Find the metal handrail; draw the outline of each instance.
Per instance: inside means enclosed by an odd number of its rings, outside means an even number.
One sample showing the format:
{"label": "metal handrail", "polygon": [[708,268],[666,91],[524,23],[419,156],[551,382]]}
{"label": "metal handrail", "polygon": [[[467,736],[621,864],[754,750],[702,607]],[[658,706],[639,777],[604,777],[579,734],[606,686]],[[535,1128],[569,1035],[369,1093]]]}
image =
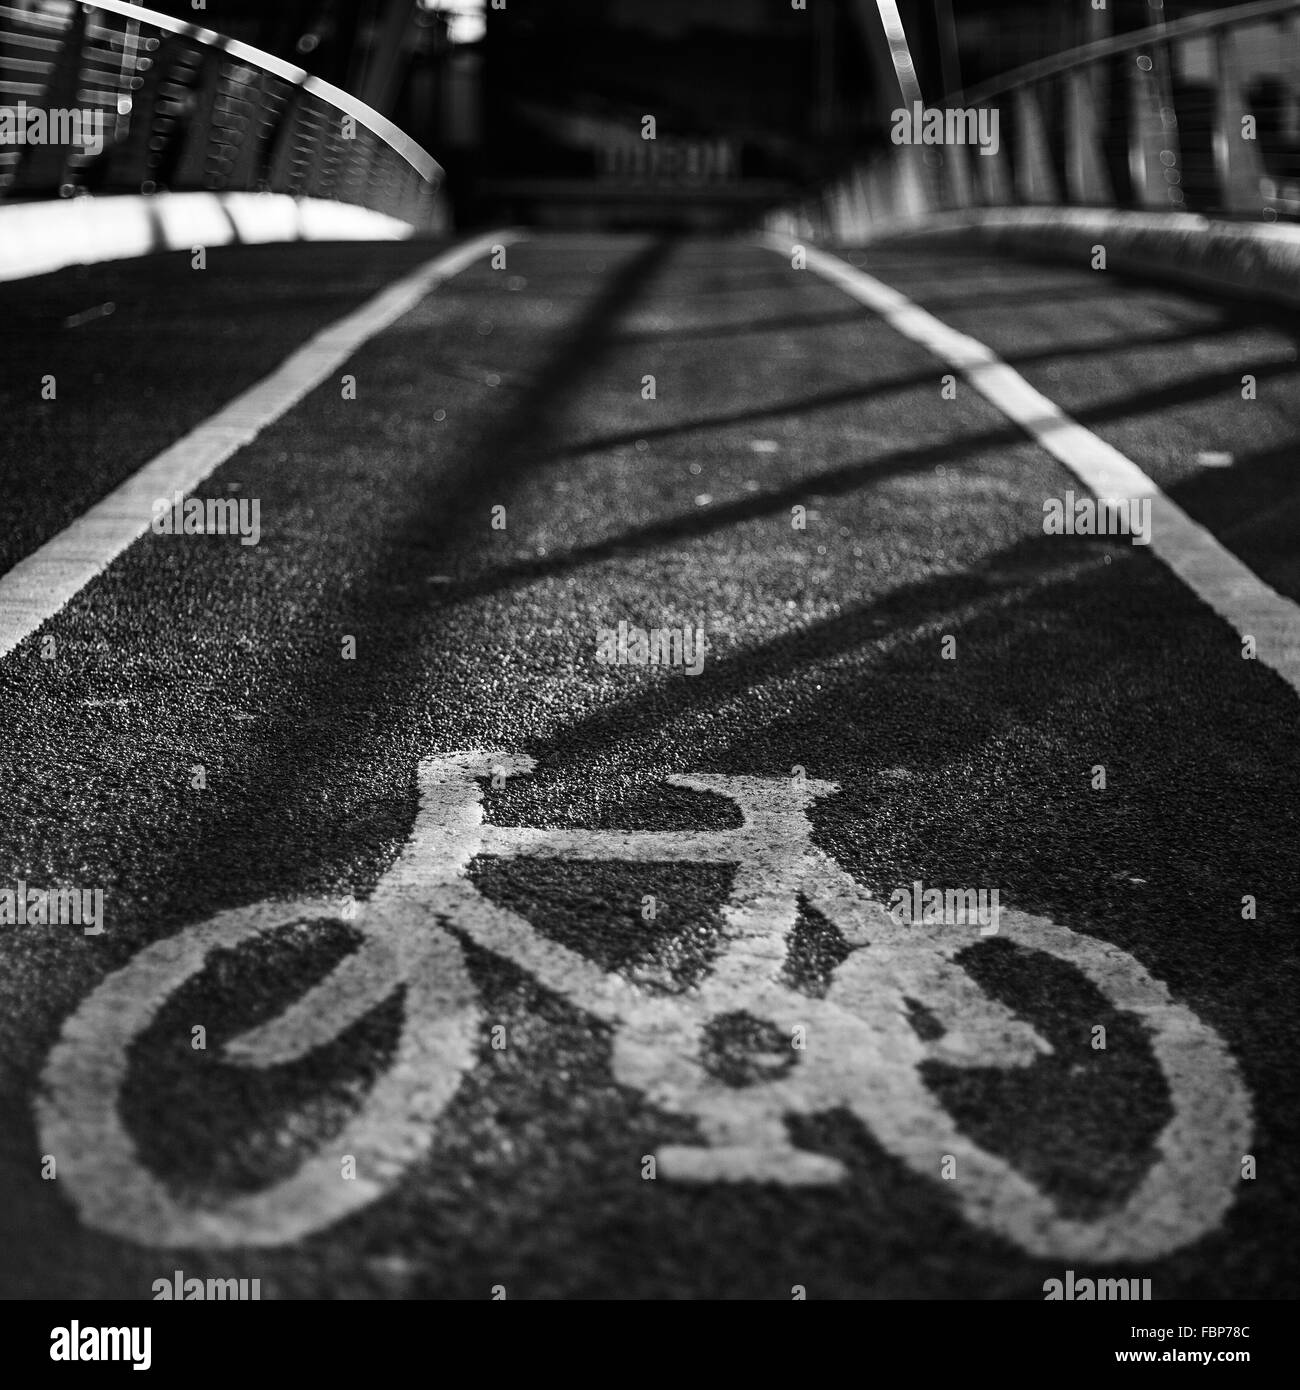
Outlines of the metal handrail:
{"label": "metal handrail", "polygon": [[44,0],[39,9],[17,8],[0,0],[0,116],[19,133],[0,141],[0,198],[68,196],[83,192],[273,192],[354,204],[418,226],[431,224],[441,215],[435,195],[445,173],[435,158],[385,116],[351,94],[295,65],[242,41],[124,0]]}
{"label": "metal handrail", "polygon": [[348,92],[276,56],[241,41],[137,5],[130,0],[92,0],[86,8],[107,10],[155,26],[253,64],[291,84],[320,97],[367,127],[404,159],[429,183],[440,182],[445,171],[436,159],[390,120]]}
{"label": "metal handrail", "polygon": [[1300,147],[1292,123],[1297,99],[1297,64],[1287,57],[1273,68],[1253,61],[1241,37],[1249,32],[1277,29],[1300,41],[1300,0],[1255,0],[1094,41],[1018,68],[944,100],[942,111],[954,134],[932,141],[892,130],[890,144],[869,144],[836,182],[769,224],[849,240],[898,227],[923,225],[933,213],[1033,205],[1199,212],[1235,218],[1300,219]]}
{"label": "metal handrail", "polygon": [[1272,18],[1300,8],[1297,0],[1255,0],[1249,4],[1233,6],[1096,40],[1059,54],[1026,64],[960,95],[952,94],[943,101],[978,106],[990,98],[1091,63],[1124,54],[1134,49],[1157,43],[1164,44]]}

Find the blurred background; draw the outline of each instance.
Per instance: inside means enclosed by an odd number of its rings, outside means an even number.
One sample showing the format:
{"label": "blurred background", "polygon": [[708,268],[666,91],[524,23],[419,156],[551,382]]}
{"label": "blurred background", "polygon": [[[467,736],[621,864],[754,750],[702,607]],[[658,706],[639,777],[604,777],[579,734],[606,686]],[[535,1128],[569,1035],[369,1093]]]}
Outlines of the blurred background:
{"label": "blurred background", "polygon": [[[1262,20],[1192,32],[1143,70],[1158,87],[1156,107],[1178,111],[1175,205],[1235,212],[1213,149],[1216,126],[1239,107],[1257,118],[1259,173],[1275,184],[1265,201],[1287,216],[1300,204],[1291,185],[1300,177],[1300,52],[1293,5],[1226,5],[1210,0],[1110,0],[1064,6],[1029,0],[633,0],[334,0],[221,0],[195,12],[190,0],[159,0],[155,10],[239,39],[344,89],[386,116],[439,161],[457,226],[502,219],[554,226],[721,225],[751,222],[756,211],[808,195],[888,145],[890,114],[907,97],[935,104],[957,101],[1030,63],[1127,33],[1186,24],[1235,9]],[[166,78],[161,60],[177,42],[137,25],[142,68],[100,95],[114,102],[115,148],[90,167],[33,153],[0,169],[0,198],[222,186],[221,161],[183,159],[186,120],[211,120],[201,89],[208,76],[197,59]],[[0,102],[58,87],[55,49],[30,42],[46,33],[66,52],[85,11],[68,0],[22,0],[0,9]],[[1090,77],[1106,188],[1078,201],[1152,205],[1132,156],[1136,110],[1126,79],[1135,54],[1123,51],[1096,65]],[[1034,88],[1041,138],[1066,183],[1073,121],[1067,91]],[[149,114],[149,170],[127,152],[136,134],[119,98],[134,85]],[[106,48],[131,57],[130,22],[97,9],[91,19],[119,37]],[[1014,160],[1026,141],[1023,109],[1003,122]],[[149,84],[157,78],[179,101],[160,109]],[[258,89],[274,133],[274,91]],[[1018,169],[1018,196],[1039,202],[1026,178]],[[655,141],[642,139],[645,116],[656,119]],[[22,14],[38,27],[24,40]],[[259,186],[274,186],[268,162]],[[1261,202],[1254,187],[1242,204]]]}

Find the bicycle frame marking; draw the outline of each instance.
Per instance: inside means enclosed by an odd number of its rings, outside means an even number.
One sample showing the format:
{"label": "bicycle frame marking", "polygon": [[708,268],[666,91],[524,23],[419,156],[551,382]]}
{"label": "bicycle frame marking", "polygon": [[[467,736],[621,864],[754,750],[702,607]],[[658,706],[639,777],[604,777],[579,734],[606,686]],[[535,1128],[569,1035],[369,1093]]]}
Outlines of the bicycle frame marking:
{"label": "bicycle frame marking", "polygon": [[[283,1183],[200,1210],[181,1205],[143,1163],[117,1112],[131,1044],[173,992],[202,969],[210,953],[298,921],[339,916],[339,903],[264,904],[228,912],[147,947],[95,991],[67,1024],[47,1063],[37,1109],[42,1136],[88,1223],[143,1244],[277,1246],[310,1234],[378,1199],[432,1143],[438,1120],[476,1059],[483,1018],[456,933],[525,970],[541,985],[612,1027],[614,1077],[662,1108],[696,1121],[701,1143],[661,1146],[656,1155],[661,1178],[687,1182],[767,1181],[793,1186],[834,1184],[846,1176],[840,1160],[794,1146],[787,1117],[846,1107],[916,1173],[935,1180],[945,1154],[957,1159],[958,1181],[940,1185],[968,1218],[1034,1254],[1098,1259],[1156,1257],[1214,1228],[1232,1202],[1239,1159],[1250,1143],[1251,1107],[1234,1063],[1219,1038],[1124,951],[1042,919],[1004,909],[1001,936],[1071,963],[1118,1008],[1139,1014],[1168,1083],[1174,1114],[1157,1141],[1157,1159],[1128,1201],[1092,1222],[1069,1219],[1015,1167],[966,1138],[926,1086],[918,1069],[930,1058],[968,1067],[1022,1067],[1053,1050],[1031,1027],[984,993],[953,958],[980,938],[945,926],[901,925],[844,870],[811,843],[806,811],[838,786],[813,780],[718,775],[668,778],[671,784],[727,797],[742,811],[742,827],[724,831],[620,832],[491,826],[484,819],[478,779],[532,771],[532,759],[477,751],[427,759],[419,767],[420,809],[406,846],[357,917],[362,944],[293,1006],[225,1045],[227,1061],[263,1069],[305,1057],[405,986],[404,1024],[396,1058],[342,1134]],[[682,994],[655,994],[535,931],[526,919],[484,897],[468,879],[470,865],[480,856],[735,864],[718,954],[701,984]],[[707,1072],[701,1038],[711,1019],[744,1011],[806,1041],[786,1074],[738,1088]],[[836,925],[850,949],[823,999],[798,993],[781,979],[801,899]],[[921,999],[945,1027],[938,1040],[922,1041],[906,1016],[905,998]],[[355,1155],[357,1180],[339,1180],[338,1156]]]}

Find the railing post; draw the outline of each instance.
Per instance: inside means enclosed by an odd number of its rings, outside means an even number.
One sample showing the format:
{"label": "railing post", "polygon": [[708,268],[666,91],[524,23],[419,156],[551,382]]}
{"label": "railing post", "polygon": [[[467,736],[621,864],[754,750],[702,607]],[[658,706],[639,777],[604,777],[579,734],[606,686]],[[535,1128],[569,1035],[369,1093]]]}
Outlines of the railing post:
{"label": "railing post", "polygon": [[[944,186],[946,190],[948,205],[956,209],[965,209],[971,207],[975,200],[967,146],[953,145],[944,149]],[[980,155],[979,158],[993,157]]]}
{"label": "railing post", "polygon": [[[1280,66],[1285,87],[1293,93],[1300,89],[1300,14],[1278,23],[1278,44],[1282,57]],[[1285,201],[1289,211],[1293,213],[1300,212],[1300,182],[1295,171],[1290,171],[1274,182],[1276,195]]]}
{"label": "railing post", "polygon": [[888,153],[877,154],[866,167],[864,188],[867,211],[866,229],[868,233],[879,231],[890,220],[893,194],[893,150]]}
{"label": "railing post", "polygon": [[855,236],[865,238],[870,229],[872,216],[863,165],[856,161],[851,168],[849,176],[850,197],[853,210],[853,223]]}
{"label": "railing post", "polygon": [[892,165],[893,181],[893,195],[890,208],[893,218],[900,221],[919,221],[933,210],[928,193],[922,146],[907,144],[897,147]]}
{"label": "railing post", "polygon": [[[60,35],[61,49],[48,77],[44,93],[38,103],[47,108],[76,107],[81,104],[77,97],[89,15],[89,11],[80,5],[73,6],[68,28]],[[56,145],[26,145],[18,162],[15,182],[30,188],[38,188],[47,183],[54,183],[61,196],[69,196],[76,191],[76,180],[68,168],[67,152]]]}
{"label": "railing post", "polygon": [[1224,210],[1238,212],[1258,212],[1261,208],[1261,181],[1265,174],[1257,139],[1246,139],[1242,119],[1249,114],[1242,88],[1241,76],[1242,66],[1238,59],[1236,35],[1224,28],[1217,33],[1214,47],[1216,99],[1214,154],[1220,204]]}
{"label": "railing post", "polygon": [[[980,154],[975,161],[978,176],[980,201],[984,206],[999,207],[1012,205],[1015,200],[1005,139],[1000,139],[997,151],[991,155]],[[1001,127],[1001,113],[999,109],[999,127]]]}
{"label": "railing post", "polygon": [[1066,73],[1066,158],[1069,195],[1073,203],[1092,206],[1111,205],[1115,199],[1103,153],[1095,87],[1097,69],[1090,63]]}
{"label": "railing post", "polygon": [[151,144],[155,137],[155,124],[160,90],[166,74],[165,64],[161,61],[164,50],[158,38],[146,37],[141,42],[137,68],[138,84],[131,93],[132,100],[126,133],[115,148],[111,181],[114,186],[125,186],[144,192],[153,191],[154,153]]}
{"label": "railing post", "polygon": [[229,175],[230,186],[238,188],[251,188],[258,182],[264,150],[268,110],[276,100],[272,86],[273,80],[269,74],[257,73],[243,83],[237,99],[247,104],[246,126],[239,141],[237,155]]}
{"label": "railing post", "polygon": [[184,190],[207,189],[211,183],[210,157],[213,149],[213,115],[221,84],[221,65],[225,60],[219,51],[204,48],[196,54],[200,62],[195,83],[188,93],[182,152],[171,183],[173,188]]}
{"label": "railing post", "polygon": [[267,163],[269,187],[298,194],[299,170],[298,136],[301,113],[306,96],[301,85],[290,89],[281,109],[268,146]]}
{"label": "railing post", "polygon": [[1179,145],[1176,114],[1164,91],[1165,84],[1156,70],[1157,57],[1163,59],[1163,54],[1149,52],[1135,55],[1130,71],[1131,109],[1129,163],[1135,199],[1143,207],[1165,209],[1183,204],[1184,198],[1179,183]]}
{"label": "railing post", "polygon": [[851,235],[853,221],[849,187],[847,178],[841,178],[832,185],[830,193],[830,214],[832,221],[832,235],[838,241],[848,240]]}
{"label": "railing post", "polygon": [[1021,87],[1014,92],[1017,119],[1016,166],[1016,192],[1020,201],[1031,203],[1056,203],[1060,201],[1056,178],[1051,164],[1050,151],[1037,94],[1031,87]]}

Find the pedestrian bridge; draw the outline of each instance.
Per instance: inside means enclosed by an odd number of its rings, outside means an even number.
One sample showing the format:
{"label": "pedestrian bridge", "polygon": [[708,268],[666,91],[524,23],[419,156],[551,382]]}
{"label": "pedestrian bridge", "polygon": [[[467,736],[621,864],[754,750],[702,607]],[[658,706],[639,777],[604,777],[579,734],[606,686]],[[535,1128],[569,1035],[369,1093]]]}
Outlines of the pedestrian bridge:
{"label": "pedestrian bridge", "polygon": [[[1300,2],[1256,0],[1094,40],[963,91],[922,94],[893,4],[855,0],[868,34],[878,28],[891,64],[872,100],[889,116],[812,189],[736,178],[736,154],[714,141],[650,146],[633,132],[602,155],[628,217],[654,220],[654,205],[719,197],[731,229],[752,225],[847,244],[901,231],[980,227],[984,235],[1057,245],[1070,229],[1120,225],[1141,243],[1149,266],[1171,262],[1152,215],[1193,214],[1205,220],[1167,223],[1184,250],[1214,234],[1216,263],[1268,262],[1255,276],[1265,286],[1290,238],[1249,235],[1300,216]],[[445,235],[452,231],[447,182],[439,161],[372,107],[284,60],[198,26],[122,0],[86,5],[58,0],[0,5],[0,274],[11,278],[74,261],[232,241]],[[514,207],[547,221],[547,209],[597,198],[566,178],[536,181]],[[685,178],[678,166],[697,165],[726,170],[727,178]],[[1147,221],[1098,222],[1100,209],[1149,214]]]}

